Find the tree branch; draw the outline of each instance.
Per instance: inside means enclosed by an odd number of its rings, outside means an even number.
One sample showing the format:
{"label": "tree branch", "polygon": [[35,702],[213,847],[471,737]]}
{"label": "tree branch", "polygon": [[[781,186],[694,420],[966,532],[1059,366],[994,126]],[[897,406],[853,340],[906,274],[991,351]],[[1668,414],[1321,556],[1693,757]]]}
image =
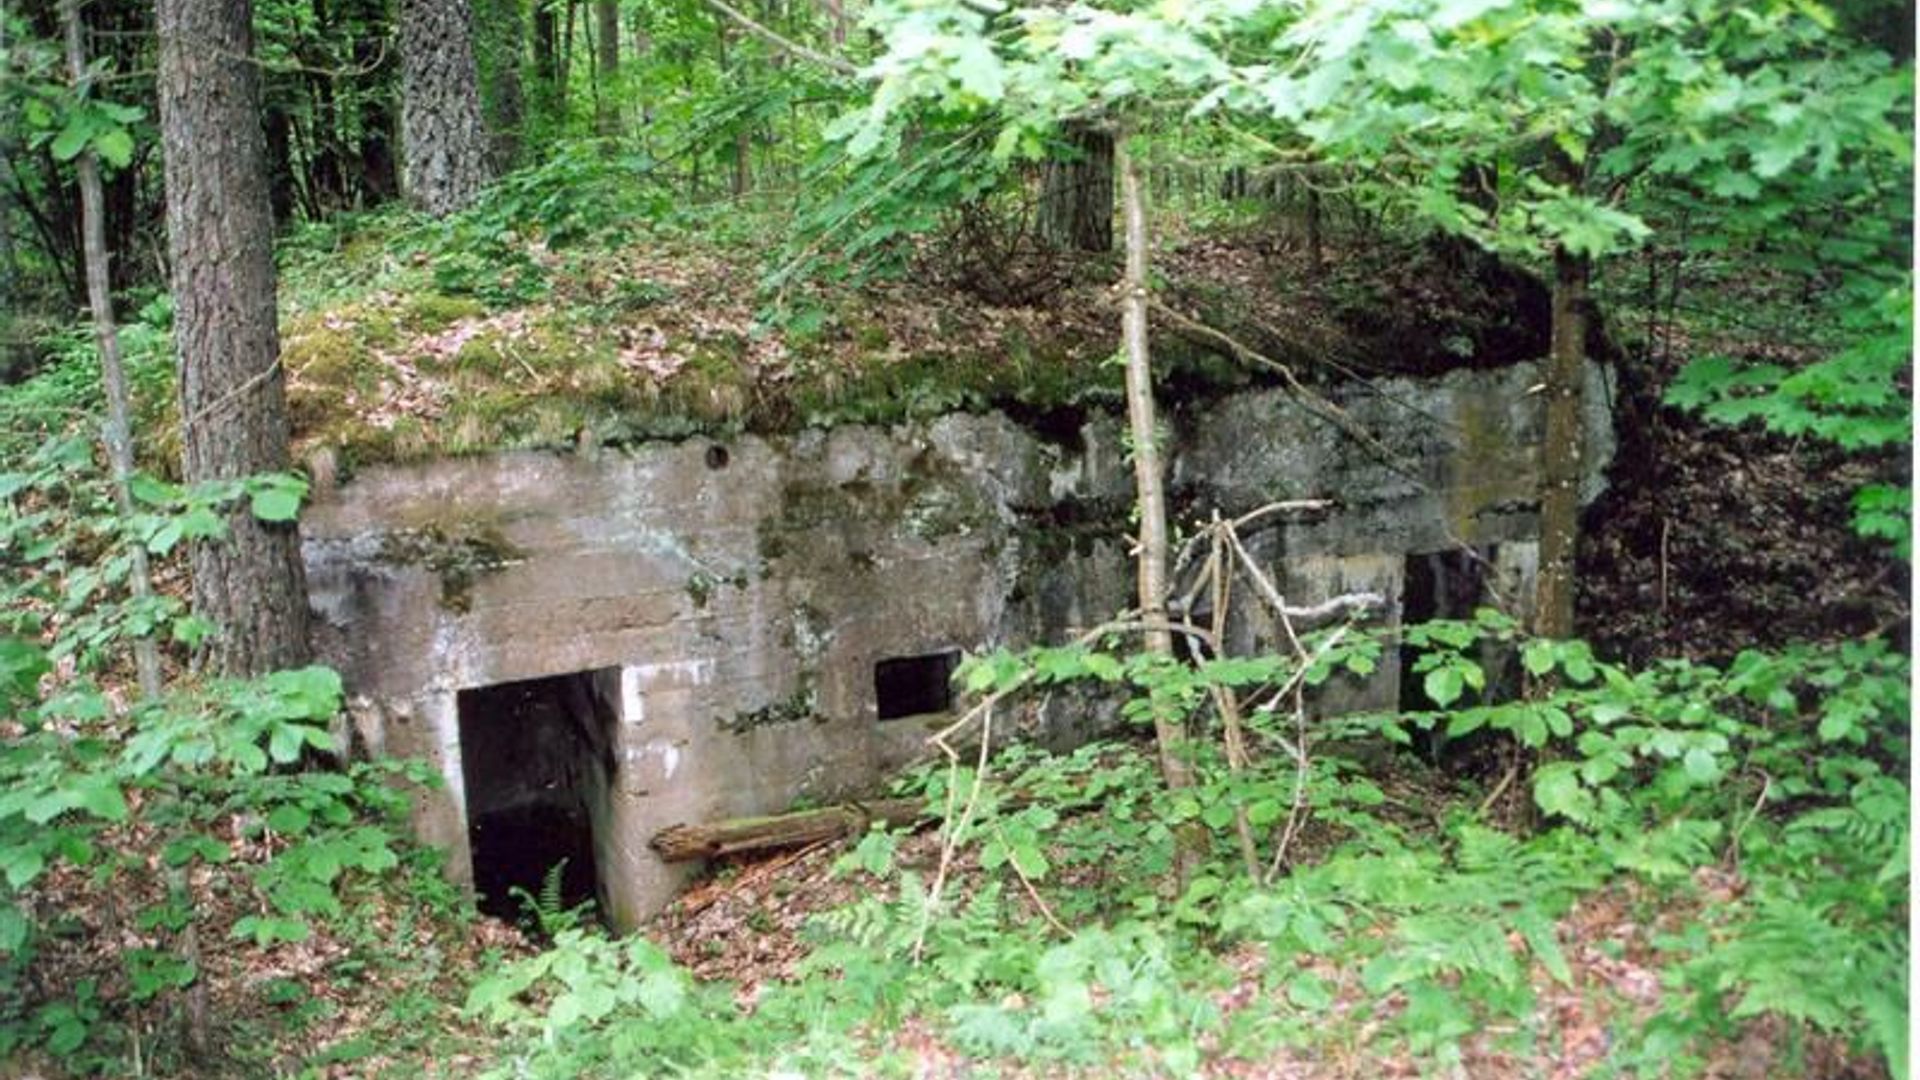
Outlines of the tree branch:
{"label": "tree branch", "polygon": [[785,53],[821,66],[850,78],[858,77],[859,69],[847,61],[825,54],[793,41],[761,24],[722,0],[703,0],[708,6]]}

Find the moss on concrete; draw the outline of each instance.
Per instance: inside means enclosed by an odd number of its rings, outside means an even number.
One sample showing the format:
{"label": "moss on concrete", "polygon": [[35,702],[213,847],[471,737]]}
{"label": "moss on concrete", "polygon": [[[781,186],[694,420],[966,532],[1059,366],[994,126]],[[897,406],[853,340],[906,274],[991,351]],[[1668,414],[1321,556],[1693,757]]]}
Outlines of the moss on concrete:
{"label": "moss on concrete", "polygon": [[460,614],[470,610],[472,589],[478,578],[521,560],[525,554],[505,538],[498,526],[491,523],[448,519],[424,522],[414,527],[385,534],[382,539],[382,558],[389,563],[422,567],[437,575],[441,585],[440,603],[446,610]]}

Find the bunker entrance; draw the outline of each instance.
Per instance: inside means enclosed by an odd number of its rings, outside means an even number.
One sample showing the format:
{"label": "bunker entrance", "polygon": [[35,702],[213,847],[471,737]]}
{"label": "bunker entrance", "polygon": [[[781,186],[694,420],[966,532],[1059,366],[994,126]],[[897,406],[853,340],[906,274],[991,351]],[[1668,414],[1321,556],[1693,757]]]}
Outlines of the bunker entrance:
{"label": "bunker entrance", "polygon": [[[1476,608],[1488,602],[1489,569],[1497,549],[1491,545],[1478,548],[1463,548],[1409,556],[1405,559],[1401,617],[1403,625],[1415,625],[1433,620],[1471,620]],[[1427,711],[1437,707],[1425,692],[1423,675],[1414,670],[1426,649],[1404,643],[1400,648],[1400,708],[1409,711]]]}
{"label": "bunker entrance", "polygon": [[614,777],[613,733],[617,715],[618,669],[604,669],[462,690],[458,696],[460,743],[474,886],[481,911],[506,919],[526,917],[529,905],[515,890],[536,898],[547,896],[568,909],[591,899],[601,911],[607,910],[599,870],[609,831],[610,794]]}

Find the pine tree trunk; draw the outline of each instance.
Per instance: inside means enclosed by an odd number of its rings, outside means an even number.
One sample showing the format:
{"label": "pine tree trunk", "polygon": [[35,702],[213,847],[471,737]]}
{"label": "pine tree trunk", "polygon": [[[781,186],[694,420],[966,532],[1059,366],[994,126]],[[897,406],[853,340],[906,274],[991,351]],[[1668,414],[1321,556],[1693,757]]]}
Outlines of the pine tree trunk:
{"label": "pine tree trunk", "polygon": [[487,138],[480,109],[477,68],[472,45],[470,10],[467,0],[401,0],[402,119],[405,192],[411,205],[433,216],[443,216],[471,205],[490,178]]}
{"label": "pine tree trunk", "polygon": [[1109,252],[1113,249],[1114,135],[1089,125],[1069,125],[1063,135],[1071,151],[1071,158],[1050,161],[1045,165],[1039,223],[1041,235],[1058,247],[1091,252]]}
{"label": "pine tree trunk", "polygon": [[598,81],[600,88],[598,100],[597,130],[603,135],[617,135],[621,128],[620,102],[616,85],[619,72],[619,8],[617,0],[595,0],[595,19],[597,26]]}
{"label": "pine tree trunk", "polygon": [[1591,269],[1588,260],[1560,249],[1555,252],[1553,263],[1550,351],[1546,376],[1546,413],[1543,441],[1540,566],[1537,584],[1535,630],[1542,637],[1565,639],[1574,636],[1574,592],[1584,440],[1583,403],[1587,325],[1587,292]]}
{"label": "pine tree trunk", "polygon": [[[1172,636],[1166,625],[1168,542],[1163,467],[1151,374],[1148,340],[1148,234],[1145,192],[1136,165],[1123,144],[1116,149],[1125,219],[1125,274],[1123,282],[1123,339],[1126,362],[1125,379],[1139,524],[1137,578],[1140,619],[1149,626],[1144,639],[1150,653],[1172,656]],[[1157,716],[1154,720],[1162,776],[1170,790],[1192,786],[1192,776],[1184,745],[1185,735],[1174,718]],[[1180,840],[1183,867],[1198,850],[1185,835]]]}
{"label": "pine tree trunk", "polygon": [[[283,377],[278,360],[276,289],[257,66],[253,62],[250,1],[158,0],[159,69],[157,78],[179,375],[184,477],[190,483],[236,478],[288,468],[288,430]],[[241,676],[304,663],[308,658],[308,604],[296,526],[261,522],[242,502],[229,516],[230,537],[191,548],[195,610],[218,626],[212,659],[221,671]]]}

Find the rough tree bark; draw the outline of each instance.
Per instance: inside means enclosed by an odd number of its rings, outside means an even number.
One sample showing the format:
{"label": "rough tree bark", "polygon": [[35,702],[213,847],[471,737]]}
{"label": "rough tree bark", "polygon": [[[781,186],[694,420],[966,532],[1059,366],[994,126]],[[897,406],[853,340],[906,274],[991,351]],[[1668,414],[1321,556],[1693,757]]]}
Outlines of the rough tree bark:
{"label": "rough tree bark", "polygon": [[1071,151],[1070,157],[1048,161],[1045,167],[1039,219],[1041,235],[1056,246],[1091,252],[1112,251],[1115,149],[1113,133],[1087,124],[1071,124],[1062,134]]}
{"label": "rough tree bark", "polygon": [[1543,453],[1540,566],[1537,580],[1535,630],[1542,637],[1564,639],[1574,636],[1574,585],[1580,505],[1579,500],[1584,445],[1583,402],[1587,329],[1587,293],[1591,270],[1589,260],[1557,248],[1554,255],[1551,300],[1550,352],[1545,380],[1547,398]]}
{"label": "rough tree bark", "polygon": [[467,0],[401,0],[403,184],[409,203],[432,216],[442,216],[470,206],[490,179],[488,141],[482,117],[478,88],[478,73],[472,44],[471,13]]}
{"label": "rough tree bark", "polygon": [[[158,0],[159,61],[157,78],[179,374],[184,476],[189,483],[235,478],[288,468],[288,430],[283,375],[278,359],[276,289],[257,65],[253,61],[250,0]],[[219,625],[211,659],[226,674],[245,675],[304,663],[308,658],[308,604],[296,526],[261,522],[242,505],[230,513],[228,539],[192,545],[191,561],[195,610]]]}
{"label": "rough tree bark", "polygon": [[[1173,654],[1171,630],[1167,629],[1167,582],[1168,544],[1164,481],[1148,345],[1148,232],[1144,186],[1123,140],[1111,137],[1120,176],[1125,226],[1125,270],[1122,286],[1126,392],[1139,524],[1137,567],[1138,603],[1148,651],[1167,657]],[[1192,772],[1185,753],[1185,734],[1173,718],[1156,715],[1154,721],[1160,766],[1164,781],[1171,790],[1192,786]],[[1191,836],[1183,834],[1178,843],[1182,876],[1199,851]]]}

